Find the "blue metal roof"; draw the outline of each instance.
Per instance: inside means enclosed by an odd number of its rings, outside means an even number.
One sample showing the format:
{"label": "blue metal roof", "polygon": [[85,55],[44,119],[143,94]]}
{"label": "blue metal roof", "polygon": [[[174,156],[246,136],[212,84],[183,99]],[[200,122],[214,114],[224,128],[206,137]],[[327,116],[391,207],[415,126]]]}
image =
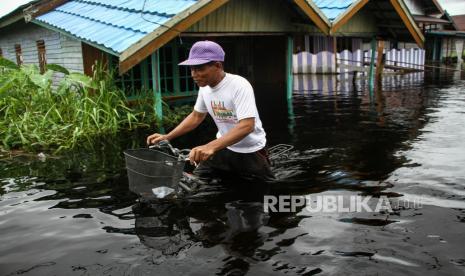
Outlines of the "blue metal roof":
{"label": "blue metal roof", "polygon": [[338,16],[347,10],[353,3],[357,1],[358,0],[314,0],[315,5],[320,9],[323,13],[331,22],[335,20]]}
{"label": "blue metal roof", "polygon": [[101,46],[118,55],[149,33],[160,27],[177,14],[190,7],[198,1],[194,0],[84,0],[72,0],[36,18],[39,23],[44,23],[78,38],[95,44]]}

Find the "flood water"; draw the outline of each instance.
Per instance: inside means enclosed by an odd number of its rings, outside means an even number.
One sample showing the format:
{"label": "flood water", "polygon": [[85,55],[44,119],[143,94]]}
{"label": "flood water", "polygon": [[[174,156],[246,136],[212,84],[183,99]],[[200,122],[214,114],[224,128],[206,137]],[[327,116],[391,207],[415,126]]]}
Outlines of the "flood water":
{"label": "flood water", "polygon": [[[21,155],[8,158],[4,155],[0,162],[0,275],[322,275],[354,274],[359,275],[456,275],[465,273],[465,143],[465,78],[463,73],[451,71],[436,71],[414,76],[396,76],[385,81],[382,92],[370,94],[363,84],[347,85],[335,84],[331,89],[315,90],[311,80],[299,76],[291,103],[270,97],[269,91],[257,91],[257,100],[270,145],[285,143],[295,145],[294,149],[287,157],[275,160],[275,172],[283,181],[266,187],[249,183],[236,183],[206,188],[196,195],[183,200],[143,204],[129,191],[122,150],[143,145],[145,133],[120,138],[91,153],[84,150],[58,158]],[[264,212],[263,195],[339,196],[342,200],[357,196],[389,199],[392,209],[375,212],[314,212],[302,207],[290,212]],[[186,137],[173,143],[179,147],[192,147],[213,137],[215,130],[208,124]]]}

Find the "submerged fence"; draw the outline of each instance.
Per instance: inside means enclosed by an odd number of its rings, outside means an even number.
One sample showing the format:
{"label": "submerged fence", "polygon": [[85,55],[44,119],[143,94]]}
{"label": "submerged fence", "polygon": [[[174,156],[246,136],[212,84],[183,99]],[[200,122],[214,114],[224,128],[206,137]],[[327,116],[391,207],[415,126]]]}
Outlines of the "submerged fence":
{"label": "submerged fence", "polygon": [[[355,91],[363,91],[367,86],[368,80],[366,76],[358,77],[354,82],[353,73],[343,73],[341,74],[295,74],[293,77],[293,92],[297,94],[310,94],[333,95],[341,93],[347,93]],[[423,85],[424,81],[424,72],[414,72],[416,73],[389,75],[383,76],[381,83],[384,91],[385,91],[409,88]]]}
{"label": "submerged fence", "polygon": [[[353,52],[345,50],[337,54],[337,67],[336,64],[336,60],[333,52],[328,51],[324,51],[314,54],[305,51],[293,55],[293,74],[309,74],[344,73],[358,71],[362,71],[365,63],[370,62],[371,56],[371,51],[367,51],[357,50]],[[385,64],[388,65],[412,69],[423,70],[425,61],[425,51],[421,49],[412,48],[410,49],[393,49],[384,51],[385,57]],[[386,72],[395,71],[392,69],[385,69]],[[377,58],[377,53],[375,53],[375,58]]]}

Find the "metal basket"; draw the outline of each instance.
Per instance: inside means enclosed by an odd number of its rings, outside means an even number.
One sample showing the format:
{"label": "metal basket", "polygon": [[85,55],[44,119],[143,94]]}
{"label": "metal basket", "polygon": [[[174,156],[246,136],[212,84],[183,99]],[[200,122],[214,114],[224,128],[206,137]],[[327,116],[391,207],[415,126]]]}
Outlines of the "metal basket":
{"label": "metal basket", "polygon": [[129,189],[133,192],[141,196],[148,197],[154,197],[152,189],[158,187],[165,186],[173,188],[176,188],[182,176],[185,163],[185,161],[181,160],[174,156],[169,155],[160,151],[149,149],[130,149],[124,151],[129,184]]}

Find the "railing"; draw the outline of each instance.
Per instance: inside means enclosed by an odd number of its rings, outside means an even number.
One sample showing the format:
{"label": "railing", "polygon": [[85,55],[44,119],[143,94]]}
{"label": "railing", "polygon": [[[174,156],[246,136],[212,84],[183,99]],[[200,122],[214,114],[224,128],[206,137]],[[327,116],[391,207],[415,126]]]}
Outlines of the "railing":
{"label": "railing", "polygon": [[[353,53],[347,50],[337,53],[336,59],[333,52],[325,51],[314,54],[307,52],[302,52],[293,55],[293,74],[332,73],[345,73],[353,71],[360,71],[359,67],[364,67],[365,63],[371,59],[371,51],[356,50]],[[411,69],[424,70],[425,55],[425,50],[413,48],[411,49],[399,49],[385,50],[385,64],[388,67],[400,66]],[[387,69],[384,71],[394,71],[394,69]],[[377,58],[377,53],[375,53],[375,58]]]}

